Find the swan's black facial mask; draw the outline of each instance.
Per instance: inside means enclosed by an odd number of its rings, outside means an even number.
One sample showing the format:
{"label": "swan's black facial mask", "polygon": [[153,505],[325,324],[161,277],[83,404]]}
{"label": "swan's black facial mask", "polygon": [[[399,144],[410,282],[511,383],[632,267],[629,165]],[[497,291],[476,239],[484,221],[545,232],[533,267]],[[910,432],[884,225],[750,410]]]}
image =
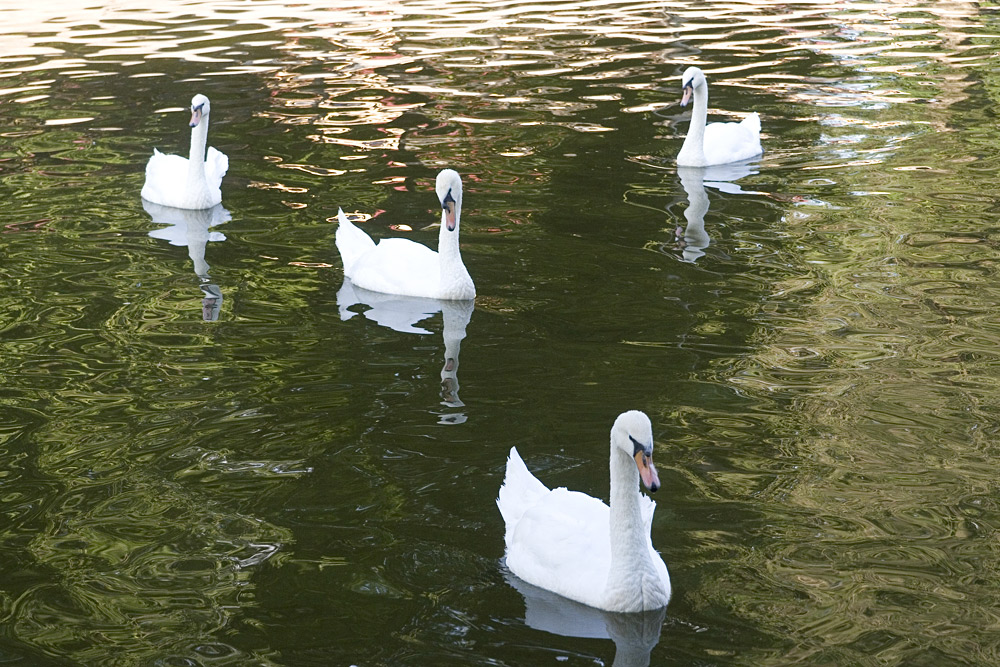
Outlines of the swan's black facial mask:
{"label": "swan's black facial mask", "polygon": [[449,190],[446,196],[442,201],[442,207],[445,212],[445,220],[448,231],[454,231],[456,227],[456,214],[455,207],[456,203],[451,194],[451,190]]}
{"label": "swan's black facial mask", "polygon": [[633,457],[640,452],[646,453],[646,456],[652,456],[652,447],[642,444],[632,436],[628,435],[629,439],[633,444]]}

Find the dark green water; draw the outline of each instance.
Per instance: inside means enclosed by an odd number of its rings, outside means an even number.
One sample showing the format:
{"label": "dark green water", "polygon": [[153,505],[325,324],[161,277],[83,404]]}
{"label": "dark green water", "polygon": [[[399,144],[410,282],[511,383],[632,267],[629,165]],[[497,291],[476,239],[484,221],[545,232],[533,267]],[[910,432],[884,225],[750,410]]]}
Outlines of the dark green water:
{"label": "dark green water", "polygon": [[[1000,665],[1000,15],[989,3],[481,3],[164,2],[158,10],[19,2],[0,7],[0,663],[13,665],[612,665],[617,643],[605,637],[574,638],[542,630],[504,574],[503,525],[494,503],[512,445],[544,482],[606,498],[608,430],[617,414],[632,407],[652,416],[662,486],[651,537],[669,565],[675,596],[662,618],[596,620],[618,639],[618,665]],[[343,277],[333,238],[337,206],[375,218],[363,224],[375,236],[400,235],[435,244],[433,175],[445,165],[465,177],[462,253],[480,293],[473,311],[437,312],[404,333],[337,307]],[[231,158],[216,219],[179,219],[179,227],[156,224],[138,197],[152,148],[185,152],[189,128],[183,111],[195,91],[213,100],[209,142]],[[687,129],[678,74],[691,63],[708,71],[713,118],[755,109],[763,116],[765,156],[733,184],[705,186],[698,174],[678,174],[673,159]],[[457,390],[442,388],[446,340],[464,325]],[[685,210],[708,204],[688,232]]]}

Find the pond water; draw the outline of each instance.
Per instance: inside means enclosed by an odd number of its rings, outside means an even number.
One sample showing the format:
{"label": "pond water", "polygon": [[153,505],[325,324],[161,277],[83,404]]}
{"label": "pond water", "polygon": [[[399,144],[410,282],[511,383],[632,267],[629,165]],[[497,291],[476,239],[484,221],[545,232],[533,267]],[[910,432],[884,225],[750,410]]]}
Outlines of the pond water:
{"label": "pond water", "polygon": [[[375,3],[163,0],[156,9],[134,9],[129,2],[13,1],[0,6],[0,264],[4,280],[0,345],[0,663],[32,665],[928,665],[1000,663],[1000,510],[996,478],[1000,424],[1000,12],[989,2],[623,2],[409,1]],[[618,413],[634,407],[651,415],[661,483],[651,537],[671,569],[675,595],[665,613],[621,619],[542,599],[503,569],[503,524],[494,503],[511,445],[543,482],[607,498],[608,429]],[[447,166],[463,175],[462,253],[479,293],[473,308],[432,302],[403,305],[408,314],[346,291],[333,235],[340,206],[376,237],[401,236],[436,245],[434,175]],[[230,156],[221,209],[187,215],[142,204],[139,194],[152,148],[184,153],[189,132],[185,110],[196,91],[213,100],[209,143]],[[708,72],[712,120],[761,113],[764,158],[722,174],[676,169],[690,113],[678,106],[681,70],[695,63]]]}

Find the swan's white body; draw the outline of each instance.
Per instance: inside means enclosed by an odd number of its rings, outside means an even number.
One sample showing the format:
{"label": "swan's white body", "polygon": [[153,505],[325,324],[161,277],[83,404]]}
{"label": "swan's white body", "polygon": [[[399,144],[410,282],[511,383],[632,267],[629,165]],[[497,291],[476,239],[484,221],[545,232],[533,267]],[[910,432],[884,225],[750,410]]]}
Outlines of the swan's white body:
{"label": "swan's white body", "polygon": [[336,244],[343,260],[345,276],[356,286],[376,292],[448,300],[467,300],[475,298],[475,286],[462,260],[459,247],[459,235],[462,195],[461,177],[454,170],[446,169],[439,173],[436,180],[436,192],[443,208],[438,252],[408,239],[394,238],[383,239],[376,244],[371,237],[348,220],[342,210],[338,211],[338,227],[336,233]]}
{"label": "swan's white body", "polygon": [[707,124],[708,86],[703,72],[698,67],[689,67],[682,76],[683,95],[681,105],[685,106],[692,95],[694,101],[689,130],[677,158],[677,165],[700,167],[738,162],[760,155],[763,151],[760,140],[761,125],[759,115],[755,112],[748,115],[740,122],[719,122]]}
{"label": "swan's white body", "polygon": [[212,147],[206,149],[210,110],[210,102],[206,96],[198,94],[192,100],[191,135],[189,157],[185,158],[177,155],[167,155],[155,150],[146,167],[146,178],[141,193],[142,198],[153,203],[176,208],[197,210],[211,208],[222,202],[221,182],[228,169],[228,156]]}
{"label": "swan's white body", "polygon": [[619,416],[611,431],[611,484],[610,507],[598,499],[562,488],[549,490],[529,472],[515,449],[511,449],[497,503],[505,522],[506,564],[513,574],[531,584],[595,608],[617,612],[636,612],[662,608],[669,602],[671,587],[667,567],[652,545],[650,534],[655,503],[638,491],[639,477],[652,491],[658,489],[658,479],[651,462],[652,432],[648,417],[640,411],[629,411]]}

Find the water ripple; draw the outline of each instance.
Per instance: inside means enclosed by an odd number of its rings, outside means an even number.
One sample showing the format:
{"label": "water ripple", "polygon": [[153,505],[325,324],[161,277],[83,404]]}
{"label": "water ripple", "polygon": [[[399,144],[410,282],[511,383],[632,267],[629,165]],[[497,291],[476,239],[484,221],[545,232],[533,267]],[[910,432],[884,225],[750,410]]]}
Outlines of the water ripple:
{"label": "water ripple", "polygon": [[[0,62],[0,179],[4,270],[0,493],[7,519],[3,651],[88,664],[329,664],[611,662],[606,642],[548,636],[525,625],[522,598],[505,586],[495,562],[502,550],[493,504],[507,447],[515,443],[554,483],[606,492],[606,414],[610,405],[641,405],[653,414],[664,487],[652,532],[678,583],[654,664],[999,662],[995,577],[997,371],[997,132],[993,118],[996,11],[970,3],[784,3],[416,1],[374,7],[338,2],[167,1],[150,8],[62,3],[4,3]],[[462,250],[483,291],[462,357],[467,419],[459,428],[440,425],[440,345],[340,317],[334,300],[341,273],[329,232],[338,205],[363,213],[374,231],[434,242],[433,172],[445,164],[460,167],[468,188]],[[188,130],[182,110],[194,87],[213,95],[212,143],[228,153],[226,241],[204,249],[214,288],[224,297],[216,320],[203,318],[207,287],[188,252],[158,242],[136,196],[149,150],[183,151]],[[761,112],[767,153],[735,188],[705,183],[707,244],[695,260],[678,230],[690,201],[673,164],[689,118],[678,106],[680,72],[692,64],[709,72],[713,118]]]}

